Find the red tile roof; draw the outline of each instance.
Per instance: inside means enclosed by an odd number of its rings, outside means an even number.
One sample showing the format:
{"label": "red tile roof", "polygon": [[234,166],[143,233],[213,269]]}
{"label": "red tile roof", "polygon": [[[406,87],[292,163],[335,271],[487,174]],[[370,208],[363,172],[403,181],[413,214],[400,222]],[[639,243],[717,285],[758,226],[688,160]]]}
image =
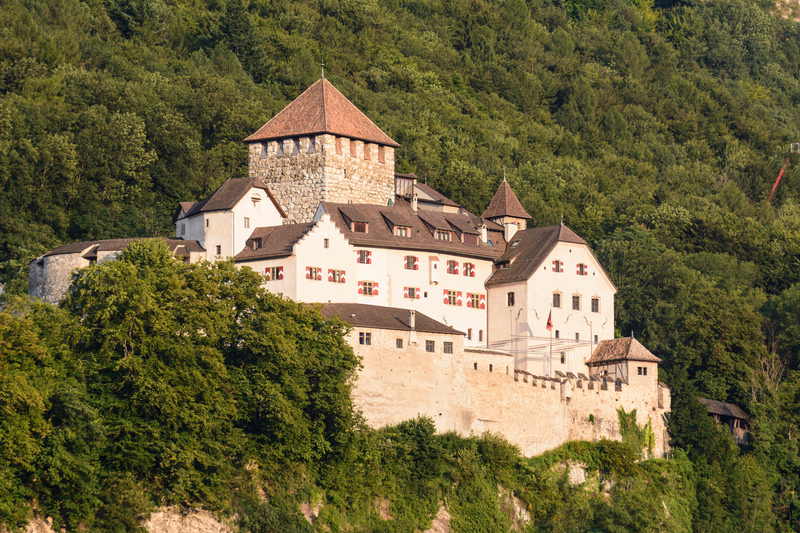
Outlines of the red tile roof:
{"label": "red tile roof", "polygon": [[397,143],[388,136],[358,109],[327,80],[321,78],[252,135],[245,139],[246,143],[257,142],[266,140],[326,133],[365,141],[387,146],[400,147]]}
{"label": "red tile roof", "polygon": [[492,218],[506,216],[528,219],[532,218],[524,209],[508,183],[504,179],[487,208],[481,217],[486,218]]}

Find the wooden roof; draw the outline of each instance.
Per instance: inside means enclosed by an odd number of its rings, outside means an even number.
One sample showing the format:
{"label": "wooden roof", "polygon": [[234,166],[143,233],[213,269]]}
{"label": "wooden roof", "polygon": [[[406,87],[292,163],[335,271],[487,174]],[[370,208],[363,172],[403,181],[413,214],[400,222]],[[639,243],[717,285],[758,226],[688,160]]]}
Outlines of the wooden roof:
{"label": "wooden roof", "polygon": [[737,405],[714,400],[702,398],[698,398],[699,401],[705,405],[710,413],[713,414],[741,419],[748,420],[747,414],[739,407]]}
{"label": "wooden roof", "polygon": [[311,86],[264,125],[256,132],[245,139],[246,143],[258,142],[267,140],[327,133],[392,147],[400,146],[387,135],[343,95],[327,79],[320,79]]}
{"label": "wooden roof", "polygon": [[651,362],[660,363],[662,360],[655,356],[634,338],[628,337],[601,341],[595,349],[591,357],[586,363],[587,366],[597,366],[622,361],[630,361]]}

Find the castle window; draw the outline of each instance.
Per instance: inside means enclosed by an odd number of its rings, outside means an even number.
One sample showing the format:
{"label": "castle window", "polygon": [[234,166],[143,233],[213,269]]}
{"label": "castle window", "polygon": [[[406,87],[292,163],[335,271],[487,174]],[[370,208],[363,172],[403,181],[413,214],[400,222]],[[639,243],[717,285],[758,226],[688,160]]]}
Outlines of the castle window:
{"label": "castle window", "polygon": [[560,332],[559,330],[555,330],[555,335],[554,333],[555,339],[559,339],[560,337]]}
{"label": "castle window", "polygon": [[457,295],[456,291],[452,290],[447,290],[447,304],[450,305],[457,305]]}
{"label": "castle window", "polygon": [[637,367],[637,371],[638,375],[646,376],[647,374],[647,368],[645,367]]}
{"label": "castle window", "polygon": [[599,343],[598,336],[599,335],[594,335],[594,344],[598,344]]}
{"label": "castle window", "polygon": [[359,335],[359,344],[362,345],[371,345],[371,333],[367,332],[360,332]]}
{"label": "castle window", "polygon": [[581,300],[580,296],[573,296],[572,299],[572,309],[575,310],[580,310],[581,306],[580,304],[581,304],[580,300]]}
{"label": "castle window", "polygon": [[382,146],[378,146],[378,159],[379,163],[385,163],[384,147]]}
{"label": "castle window", "polygon": [[307,267],[307,270],[306,279],[317,280],[321,280],[321,272],[319,267]]}
{"label": "castle window", "polygon": [[221,255],[221,245],[216,245],[216,255],[219,256]]}
{"label": "castle window", "polygon": [[370,160],[371,158],[370,148],[368,144],[368,143],[365,142],[363,146],[364,152],[364,159],[366,160]]}
{"label": "castle window", "polygon": [[566,364],[566,356],[565,352],[561,352],[560,355],[560,360],[561,364]]}
{"label": "castle window", "polygon": [[359,250],[357,253],[357,262],[361,264],[371,264],[371,252],[367,250]]}
{"label": "castle window", "polygon": [[416,288],[412,287],[408,287],[407,290],[407,298],[410,299],[415,299],[417,298],[417,294],[418,292]]}
{"label": "castle window", "polygon": [[335,137],[335,153],[339,155],[342,155],[341,138],[337,137],[336,139]]}
{"label": "castle window", "polygon": [[335,283],[345,283],[345,272],[341,270],[337,270],[331,269],[328,273],[328,281]]}
{"label": "castle window", "polygon": [[463,242],[464,244],[469,245],[477,246],[479,244],[478,239],[479,241],[479,236],[475,234],[464,233],[462,236]]}
{"label": "castle window", "polygon": [[451,233],[450,231],[442,230],[436,230],[436,240],[447,241],[447,242],[451,241]]}
{"label": "castle window", "polygon": [[507,294],[507,305],[511,307],[515,305],[515,294],[514,292],[510,292],[508,293]]}
{"label": "castle window", "polygon": [[186,228],[185,224],[181,224],[180,229],[180,234],[181,236],[185,235],[186,229]]}
{"label": "castle window", "polygon": [[205,220],[206,224],[205,225],[207,229],[209,227],[210,221],[211,220],[207,219]]}
{"label": "castle window", "polygon": [[426,352],[430,352],[431,353],[435,352],[435,341],[430,340],[426,340]]}
{"label": "castle window", "polygon": [[396,341],[396,348],[401,349],[403,348],[403,339],[399,338],[397,338]]}
{"label": "castle window", "polygon": [[416,256],[406,256],[405,261],[405,269],[410,270],[417,270],[418,268],[418,260]]}
{"label": "castle window", "polygon": [[351,139],[349,140],[350,144],[350,153],[351,157],[357,157],[356,148],[356,141]]}
{"label": "castle window", "polygon": [[476,361],[473,365],[475,371],[476,370],[477,372],[478,368],[478,364]]}
{"label": "castle window", "polygon": [[452,260],[448,260],[447,265],[447,273],[452,274],[458,274],[458,264],[456,261]]}
{"label": "castle window", "polygon": [[491,364],[489,364],[489,372],[493,372],[493,365]]}
{"label": "castle window", "polygon": [[463,271],[464,276],[470,277],[474,277],[475,275],[475,265],[471,263],[464,263],[464,273]]}
{"label": "castle window", "polygon": [[408,237],[409,235],[409,228],[404,226],[395,226],[394,231],[395,236],[402,237]]}
{"label": "castle window", "polygon": [[251,246],[253,251],[260,249],[262,243],[261,239],[253,239],[251,242]]}
{"label": "castle window", "polygon": [[277,266],[275,267],[267,267],[266,270],[267,280],[279,280],[283,278],[283,267]]}
{"label": "castle window", "polygon": [[558,273],[563,271],[563,263],[557,260],[553,260],[553,272],[557,272]]}
{"label": "castle window", "polygon": [[324,238],[323,245],[325,249],[328,249],[329,247],[329,240],[328,238]]}
{"label": "castle window", "polygon": [[580,275],[588,275],[587,265],[580,263],[577,266],[577,274]]}
{"label": "castle window", "polygon": [[575,333],[575,341],[579,341],[580,340],[579,333]]}
{"label": "castle window", "polygon": [[364,281],[360,283],[362,283],[363,293],[364,295],[371,296],[374,294],[374,283],[371,281]]}
{"label": "castle window", "polygon": [[596,313],[599,312],[599,299],[597,298],[592,298],[591,301],[591,311]]}
{"label": "castle window", "polygon": [[250,228],[250,221],[249,217],[244,217],[244,228]]}
{"label": "castle window", "polygon": [[554,293],[553,296],[553,301],[552,306],[555,308],[560,308],[561,306],[561,294],[559,293]]}
{"label": "castle window", "polygon": [[453,352],[453,343],[451,342],[443,342],[443,352],[446,354],[452,354]]}
{"label": "castle window", "polygon": [[260,210],[260,197],[256,196],[255,196],[251,198],[252,206],[255,210]]}
{"label": "castle window", "polygon": [[479,339],[478,337],[479,342],[482,342],[483,340],[483,330],[479,330]]}
{"label": "castle window", "polygon": [[467,338],[468,340],[472,340],[472,328],[468,328],[467,334]]}
{"label": "castle window", "polygon": [[368,224],[367,222],[363,222],[353,221],[352,224],[352,232],[357,233],[368,233]]}
{"label": "castle window", "polygon": [[470,304],[471,308],[476,309],[480,309],[480,294],[470,294],[469,299],[470,297]]}

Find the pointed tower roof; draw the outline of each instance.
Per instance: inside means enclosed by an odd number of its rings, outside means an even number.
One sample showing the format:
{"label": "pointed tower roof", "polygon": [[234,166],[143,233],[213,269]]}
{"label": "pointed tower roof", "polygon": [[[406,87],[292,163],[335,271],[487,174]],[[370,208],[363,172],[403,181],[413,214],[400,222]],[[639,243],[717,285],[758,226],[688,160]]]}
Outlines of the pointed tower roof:
{"label": "pointed tower roof", "polygon": [[251,136],[245,139],[245,143],[258,142],[273,139],[327,133],[392,147],[400,146],[380,129],[328,81],[324,78],[317,81]]}
{"label": "pointed tower roof", "polygon": [[519,218],[530,219],[531,217],[524,209],[508,183],[504,179],[487,208],[482,215],[482,218],[494,218],[508,216]]}

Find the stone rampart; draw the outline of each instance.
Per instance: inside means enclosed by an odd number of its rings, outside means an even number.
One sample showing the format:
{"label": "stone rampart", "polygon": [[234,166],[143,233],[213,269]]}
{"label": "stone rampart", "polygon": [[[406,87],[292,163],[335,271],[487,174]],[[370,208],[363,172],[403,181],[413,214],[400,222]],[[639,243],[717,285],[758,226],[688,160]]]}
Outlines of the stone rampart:
{"label": "stone rampart", "polygon": [[636,408],[638,424],[643,425],[650,421],[655,437],[654,455],[660,456],[666,451],[668,442],[664,417],[669,408],[669,390],[660,385],[653,387],[632,386],[619,382],[573,378],[546,378],[513,371],[513,357],[480,350],[456,350],[455,354],[427,353],[417,350],[399,350],[378,335],[369,349],[355,349],[363,358],[363,368],[354,391],[354,401],[374,428],[394,424],[421,414],[431,416],[440,432],[455,431],[463,435],[478,434],[487,431],[501,434],[528,456],[536,455],[572,440],[620,439],[618,410],[621,406],[628,412]]}

